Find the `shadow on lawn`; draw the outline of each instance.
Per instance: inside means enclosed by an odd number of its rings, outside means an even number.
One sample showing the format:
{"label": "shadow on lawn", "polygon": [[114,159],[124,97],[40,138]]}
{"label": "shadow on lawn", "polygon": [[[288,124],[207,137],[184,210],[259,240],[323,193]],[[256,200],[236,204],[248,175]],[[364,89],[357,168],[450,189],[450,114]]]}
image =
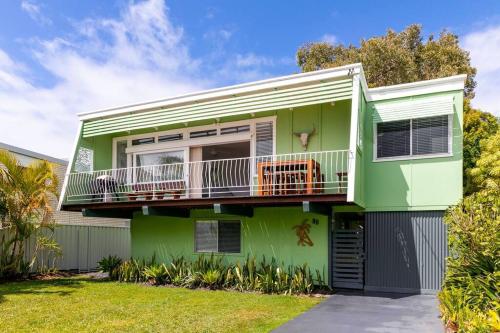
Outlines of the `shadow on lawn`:
{"label": "shadow on lawn", "polygon": [[74,277],[68,278],[59,278],[44,280],[28,280],[24,281],[0,282],[0,303],[5,302],[7,295],[21,295],[25,294],[34,295],[55,295],[64,297],[73,293],[77,289],[82,287],[84,282],[87,283],[99,283],[102,281],[94,280],[84,277]]}

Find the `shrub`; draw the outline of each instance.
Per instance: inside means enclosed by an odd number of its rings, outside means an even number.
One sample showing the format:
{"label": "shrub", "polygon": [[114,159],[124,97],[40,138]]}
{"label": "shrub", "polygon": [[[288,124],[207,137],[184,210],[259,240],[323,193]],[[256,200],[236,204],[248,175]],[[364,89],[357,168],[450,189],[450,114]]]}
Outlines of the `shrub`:
{"label": "shrub", "polygon": [[489,310],[485,312],[479,311],[473,306],[469,306],[472,296],[468,295],[463,289],[451,287],[445,289],[439,294],[440,308],[446,326],[451,330],[460,333],[472,332],[483,333],[498,332],[500,329],[500,319],[497,311]]}
{"label": "shrub", "polygon": [[160,285],[166,283],[168,278],[167,270],[165,264],[158,265],[154,264],[153,265],[144,267],[144,269],[143,273],[145,278],[149,280],[152,284],[156,285]]}
{"label": "shrub", "polygon": [[223,278],[222,271],[211,269],[203,273],[201,273],[201,281],[202,285],[209,288],[210,289],[217,289],[221,287],[222,285],[222,276]]}
{"label": "shrub", "polygon": [[145,259],[140,260],[132,259],[124,262],[118,267],[116,277],[117,280],[123,282],[143,282],[147,280],[147,279],[144,273],[145,268],[155,264],[155,258],[154,255],[148,263]]}
{"label": "shrub", "polygon": [[316,270],[316,279],[314,279],[310,270],[307,265],[286,267],[275,260],[267,261],[264,256],[259,263],[254,257],[248,256],[244,262],[233,264],[224,264],[224,257],[212,255],[208,256],[201,255],[192,262],[188,262],[184,257],[172,258],[170,264],[155,264],[154,259],[149,262],[132,259],[121,264],[117,271],[116,279],[123,282],[142,282],[147,281],[155,285],[170,284],[190,288],[204,287],[211,289],[233,289],[241,291],[259,291],[265,293],[296,294],[311,293],[315,287],[325,287],[324,281],[320,272]]}
{"label": "shrub", "polygon": [[118,256],[114,256],[110,255],[107,257],[105,257],[101,259],[98,263],[98,265],[99,269],[103,272],[108,272],[111,278],[116,278],[117,270],[120,265],[121,265],[122,261]]}
{"label": "shrub", "polygon": [[500,330],[498,315],[500,311],[500,217],[499,211],[500,205],[500,192],[498,188],[486,188],[463,199],[459,205],[450,209],[445,217],[448,227],[449,234],[450,256],[447,263],[447,271],[442,291],[439,295],[443,319],[450,329],[460,332],[488,332]]}

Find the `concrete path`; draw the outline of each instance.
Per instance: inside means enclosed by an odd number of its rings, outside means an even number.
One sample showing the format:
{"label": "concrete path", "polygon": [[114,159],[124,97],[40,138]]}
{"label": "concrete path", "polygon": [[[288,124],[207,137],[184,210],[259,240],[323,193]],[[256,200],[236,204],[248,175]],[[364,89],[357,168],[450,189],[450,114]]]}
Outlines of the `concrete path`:
{"label": "concrete path", "polygon": [[415,295],[384,293],[341,292],[331,296],[326,300],[305,313],[277,328],[274,332],[278,333],[287,332],[313,332],[317,333],[324,332],[340,333],[347,332],[408,332],[443,333],[444,329],[439,318],[437,298],[433,295]]}

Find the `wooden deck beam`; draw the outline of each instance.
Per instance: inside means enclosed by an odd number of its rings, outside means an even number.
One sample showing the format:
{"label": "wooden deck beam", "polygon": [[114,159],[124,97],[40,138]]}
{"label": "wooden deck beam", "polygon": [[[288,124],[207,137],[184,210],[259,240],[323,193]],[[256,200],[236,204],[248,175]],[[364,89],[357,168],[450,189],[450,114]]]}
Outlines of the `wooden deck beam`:
{"label": "wooden deck beam", "polygon": [[302,204],[303,212],[308,213],[314,213],[327,216],[331,216],[332,214],[332,206],[324,203],[313,202],[307,201],[303,201]]}
{"label": "wooden deck beam", "polygon": [[142,211],[143,215],[148,216],[164,216],[175,217],[188,218],[190,215],[189,209],[185,209],[174,207],[153,207],[145,205],[146,206],[142,206]]}
{"label": "wooden deck beam", "polygon": [[214,212],[217,214],[224,214],[235,215],[240,216],[253,217],[253,207],[249,206],[241,205],[231,205],[216,203],[215,202],[213,206],[214,208]]}
{"label": "wooden deck beam", "polygon": [[92,209],[83,208],[81,209],[83,217],[87,217],[110,218],[119,218],[132,219],[134,211],[135,210],[129,209],[125,209],[127,210],[116,208],[112,208],[98,209],[100,208]]}
{"label": "wooden deck beam", "polygon": [[121,209],[142,211],[142,206],[154,207],[156,208],[163,207],[173,207],[187,209],[205,208],[212,209],[214,204],[227,205],[239,205],[253,207],[268,207],[291,206],[302,206],[305,201],[312,203],[322,203],[328,205],[343,205],[347,203],[345,194],[317,194],[307,195],[270,196],[237,197],[217,198],[188,198],[161,200],[150,200],[102,202],[74,203],[69,204],[67,203],[63,205],[62,209],[68,211],[80,211],[83,209],[95,210],[112,209]]}

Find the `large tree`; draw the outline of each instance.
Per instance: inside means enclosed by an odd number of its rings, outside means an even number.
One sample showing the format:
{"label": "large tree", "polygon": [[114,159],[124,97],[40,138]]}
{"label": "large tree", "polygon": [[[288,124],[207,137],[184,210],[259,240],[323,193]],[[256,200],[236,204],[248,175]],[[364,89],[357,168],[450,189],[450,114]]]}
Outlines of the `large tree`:
{"label": "large tree", "polygon": [[471,107],[470,102],[474,95],[476,69],[471,66],[469,53],[460,47],[458,37],[450,32],[444,31],[436,38],[431,35],[424,42],[421,25],[410,25],[400,33],[390,30],[384,35],[361,40],[360,46],[338,44],[334,45],[324,42],[316,42],[308,43],[299,48],[296,55],[298,64],[302,71],[306,72],[360,62],[363,66],[368,85],[372,87],[391,85],[438,78],[458,74],[468,74],[465,86],[464,115],[464,182],[466,194],[472,189],[471,184],[470,173],[481,153],[481,147],[480,142],[494,134],[498,128],[498,122],[493,115]]}
{"label": "large tree", "polygon": [[297,50],[297,63],[304,72],[362,62],[368,84],[371,87],[391,85],[431,79],[460,74],[467,74],[465,93],[468,98],[472,98],[474,94],[476,69],[471,66],[468,52],[460,48],[457,36],[444,30],[436,40],[431,34],[424,43],[420,25],[411,25],[399,33],[389,29],[386,35],[361,40],[359,47],[352,45],[345,46],[341,44],[334,45],[324,42],[307,43]]}

